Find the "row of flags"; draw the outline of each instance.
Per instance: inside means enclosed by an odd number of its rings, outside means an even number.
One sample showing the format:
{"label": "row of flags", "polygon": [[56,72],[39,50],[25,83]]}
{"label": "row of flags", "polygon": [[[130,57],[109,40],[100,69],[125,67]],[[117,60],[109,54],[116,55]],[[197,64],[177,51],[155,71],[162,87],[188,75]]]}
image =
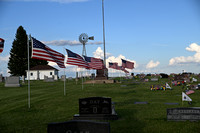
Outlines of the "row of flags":
{"label": "row of flags", "polygon": [[118,63],[114,62],[113,64],[113,62],[109,62],[109,68],[116,69],[117,70],[121,70],[125,72],[126,73],[130,73],[124,68],[133,69],[134,67],[134,63],[123,59],[121,59],[122,61],[122,66],[118,66]]}
{"label": "row of flags", "polygon": [[[44,60],[55,62],[61,68],[65,68],[65,64],[64,65],[65,58],[66,57],[62,54],[50,48],[41,42],[32,37],[32,58]],[[102,59],[91,57],[83,56],[83,57],[67,49],[66,50],[66,51],[68,55],[67,63],[66,64],[73,65],[84,68],[89,69],[97,69],[95,70],[106,68],[104,64]],[[110,63],[109,61],[109,68],[111,68],[124,71],[126,73],[130,73],[124,68],[133,69],[134,67],[134,63],[123,59],[121,59],[122,61],[122,66],[118,66],[118,63]]]}
{"label": "row of flags", "polygon": [[[57,65],[61,68],[65,68],[64,62],[65,60],[65,56],[62,54],[50,48],[41,42],[32,37],[32,58],[44,60],[51,61],[57,63]],[[72,65],[73,65],[84,68],[89,69],[101,69],[105,68],[104,63],[103,65],[103,60],[98,58],[90,57],[85,56],[83,57],[67,49],[66,50],[66,51],[68,55],[67,64]]]}

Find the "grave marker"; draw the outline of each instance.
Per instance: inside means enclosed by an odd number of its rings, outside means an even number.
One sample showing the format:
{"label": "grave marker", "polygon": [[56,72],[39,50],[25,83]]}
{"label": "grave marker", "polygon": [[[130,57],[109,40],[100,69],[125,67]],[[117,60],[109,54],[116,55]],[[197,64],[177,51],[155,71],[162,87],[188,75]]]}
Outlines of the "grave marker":
{"label": "grave marker", "polygon": [[151,78],[151,81],[158,81],[158,78]]}
{"label": "grave marker", "polygon": [[184,108],[171,108],[167,109],[167,120],[170,121],[184,121],[188,120],[193,121],[199,121],[200,119],[200,107],[186,107]]}
{"label": "grave marker", "polygon": [[11,76],[13,77],[7,77],[5,83],[5,87],[20,87],[21,86],[20,83],[20,77],[16,76]]}
{"label": "grave marker", "polygon": [[91,119],[106,120],[104,119],[113,120],[118,119],[118,117],[116,113],[115,112],[114,105],[112,105],[111,98],[101,97],[91,97],[87,98],[83,98],[79,99],[79,114],[74,115],[74,119],[81,119],[86,120]]}

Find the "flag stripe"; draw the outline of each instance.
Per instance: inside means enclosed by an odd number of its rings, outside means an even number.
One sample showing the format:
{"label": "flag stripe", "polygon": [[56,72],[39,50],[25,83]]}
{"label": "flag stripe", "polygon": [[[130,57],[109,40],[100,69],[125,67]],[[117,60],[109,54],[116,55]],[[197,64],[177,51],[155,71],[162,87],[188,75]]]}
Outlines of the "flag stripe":
{"label": "flag stripe", "polygon": [[33,38],[32,39],[32,58],[44,60],[51,61],[57,63],[57,65],[61,68],[65,68],[64,62],[65,58],[66,57],[62,54],[54,50],[53,50],[44,44],[37,40]]}
{"label": "flag stripe", "polygon": [[134,67],[134,63],[123,59],[121,59],[122,61],[122,65],[124,68],[133,69]]}
{"label": "flag stripe", "polygon": [[79,55],[75,53],[74,53],[71,51],[67,49],[66,49],[68,56],[67,60],[67,64],[71,65],[75,65],[81,67],[87,68],[88,70],[89,66],[88,63]]}
{"label": "flag stripe", "polygon": [[89,65],[89,69],[97,69],[95,70],[103,69],[104,66],[103,61],[102,59],[91,57],[84,56],[85,62],[86,60]]}

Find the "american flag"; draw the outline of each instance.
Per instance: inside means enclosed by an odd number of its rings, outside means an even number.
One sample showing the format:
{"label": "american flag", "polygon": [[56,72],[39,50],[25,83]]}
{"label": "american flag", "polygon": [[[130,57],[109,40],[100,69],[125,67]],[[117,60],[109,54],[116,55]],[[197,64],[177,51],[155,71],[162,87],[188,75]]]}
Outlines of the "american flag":
{"label": "american flag", "polygon": [[119,70],[121,69],[118,65],[118,63],[113,63],[109,62],[109,68],[111,68]]}
{"label": "american flag", "polygon": [[121,59],[122,61],[122,65],[124,68],[133,69],[134,67],[134,63],[123,59]]}
{"label": "american flag", "polygon": [[4,39],[0,38],[0,53],[4,52],[3,51],[4,45]]}
{"label": "american flag", "polygon": [[72,65],[74,65],[88,69],[89,69],[89,66],[87,62],[79,55],[75,53],[74,53],[71,51],[67,49],[66,50],[68,55],[67,64]]}
{"label": "american flag", "polygon": [[54,50],[53,50],[44,44],[32,37],[32,58],[44,60],[51,61],[57,63],[57,65],[61,68],[65,68],[64,62],[65,58],[66,57],[62,54]]}
{"label": "american flag", "polygon": [[189,95],[196,92],[192,91],[194,90],[190,90],[185,93],[188,95]]}
{"label": "american flag", "polygon": [[96,69],[97,70],[105,68],[104,67],[103,60],[98,58],[84,56],[85,62],[86,60],[88,64],[90,69]]}

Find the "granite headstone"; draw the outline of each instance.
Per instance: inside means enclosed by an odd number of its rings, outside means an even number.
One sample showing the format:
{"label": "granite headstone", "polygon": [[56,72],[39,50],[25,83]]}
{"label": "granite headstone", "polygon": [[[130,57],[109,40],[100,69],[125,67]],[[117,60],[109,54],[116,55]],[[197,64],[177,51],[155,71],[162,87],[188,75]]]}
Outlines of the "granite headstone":
{"label": "granite headstone", "polygon": [[89,97],[87,98],[83,98],[79,99],[79,114],[74,115],[74,119],[81,119],[85,120],[90,119],[98,119],[102,120],[107,119],[118,119],[118,117],[115,111],[114,106],[111,101],[111,98],[103,97]]}
{"label": "granite headstone", "polygon": [[184,108],[168,108],[167,111],[167,120],[170,121],[183,121],[187,120],[192,121],[199,121],[200,119],[200,107],[186,107]]}

